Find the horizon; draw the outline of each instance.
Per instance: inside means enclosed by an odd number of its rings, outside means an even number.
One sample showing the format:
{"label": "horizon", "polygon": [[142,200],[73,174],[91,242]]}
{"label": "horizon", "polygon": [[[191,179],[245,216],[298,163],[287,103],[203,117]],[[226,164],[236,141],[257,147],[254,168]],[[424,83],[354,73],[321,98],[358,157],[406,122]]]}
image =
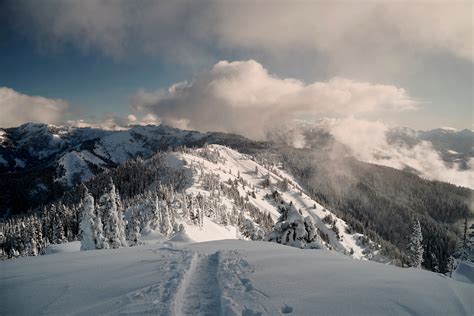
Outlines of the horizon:
{"label": "horizon", "polygon": [[[56,127],[60,127],[67,126],[73,128],[85,129],[85,128],[105,130],[108,131],[124,131],[135,127],[164,126],[178,129],[188,131],[200,132],[205,133],[211,133],[215,131],[201,131],[190,129],[177,127],[170,125],[166,122],[143,123],[141,122],[134,123],[132,122],[125,126],[121,126],[117,125],[109,126],[96,124],[83,121],[79,122],[66,122],[61,123],[54,123],[32,122],[26,122],[16,126],[8,127],[0,127],[0,130],[14,129],[30,124],[39,125],[43,125]],[[459,129],[447,126],[436,127],[432,129],[416,129],[406,126],[391,126],[390,129],[408,129],[419,132],[428,132],[436,130],[443,130],[456,133],[465,131],[469,131],[474,133],[474,129],[465,128],[463,129]],[[312,127],[316,127],[321,129],[325,129],[322,127],[312,123],[304,122]],[[296,125],[295,128],[299,128]]]}

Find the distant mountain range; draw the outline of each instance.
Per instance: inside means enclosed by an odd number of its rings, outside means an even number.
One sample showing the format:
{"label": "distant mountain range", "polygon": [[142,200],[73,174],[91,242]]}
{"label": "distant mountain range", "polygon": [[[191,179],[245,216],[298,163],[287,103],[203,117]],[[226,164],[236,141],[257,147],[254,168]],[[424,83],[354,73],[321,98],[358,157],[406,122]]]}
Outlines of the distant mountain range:
{"label": "distant mountain range", "polygon": [[220,144],[247,149],[260,148],[265,144],[252,141],[237,135],[218,133],[203,133],[181,130],[162,125],[136,126],[124,131],[112,131],[97,129],[29,123],[15,128],[0,129],[0,187],[3,192],[0,196],[0,211],[3,215],[13,209],[13,213],[21,212],[56,198],[61,194],[65,187],[74,185],[89,178],[93,175],[131,159],[138,157],[148,158],[156,152],[181,146],[194,147],[202,147],[205,143]]}
{"label": "distant mountain range", "polygon": [[449,128],[439,128],[427,131],[423,131],[402,127],[398,127],[390,130],[387,136],[389,142],[396,142],[404,144],[411,147],[423,141],[427,141],[431,143],[434,149],[438,151],[443,160],[449,163],[457,163],[461,169],[470,169],[469,160],[474,158],[474,131],[466,129],[460,131]]}

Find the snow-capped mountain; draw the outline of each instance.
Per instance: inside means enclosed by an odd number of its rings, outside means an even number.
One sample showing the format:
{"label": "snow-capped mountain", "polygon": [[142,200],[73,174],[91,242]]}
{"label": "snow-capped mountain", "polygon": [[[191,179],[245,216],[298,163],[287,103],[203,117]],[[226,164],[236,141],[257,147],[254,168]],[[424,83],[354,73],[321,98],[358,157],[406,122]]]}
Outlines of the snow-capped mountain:
{"label": "snow-capped mountain", "polygon": [[88,128],[76,128],[65,125],[63,126],[29,123],[16,128],[0,130],[0,173],[13,172],[22,169],[32,169],[39,166],[44,167],[53,166],[56,170],[56,180],[69,185],[73,185],[79,180],[85,180],[94,173],[92,169],[103,170],[103,167],[111,167],[137,156],[148,157],[157,151],[178,146],[202,146],[205,142],[230,144],[241,141],[251,142],[239,136],[219,133],[203,133],[179,130],[163,125],[136,126],[124,131],[112,131]]}
{"label": "snow-capped mountain", "polygon": [[[112,131],[89,128],[79,128],[32,123],[28,123],[16,128],[0,129],[0,176],[4,179],[0,183],[1,188],[5,193],[5,199],[0,198],[0,214],[23,212],[40,204],[48,202],[51,198],[52,192],[74,185],[89,178],[93,175],[118,165],[128,160],[139,156],[145,158],[152,156],[156,151],[183,146],[191,147],[196,146],[200,147],[206,143],[224,144],[235,147],[243,147],[250,150],[263,147],[261,143],[254,142],[237,135],[218,133],[202,133],[176,129],[163,125],[136,126],[124,131]],[[18,186],[22,188],[24,196],[17,197],[16,193]]]}

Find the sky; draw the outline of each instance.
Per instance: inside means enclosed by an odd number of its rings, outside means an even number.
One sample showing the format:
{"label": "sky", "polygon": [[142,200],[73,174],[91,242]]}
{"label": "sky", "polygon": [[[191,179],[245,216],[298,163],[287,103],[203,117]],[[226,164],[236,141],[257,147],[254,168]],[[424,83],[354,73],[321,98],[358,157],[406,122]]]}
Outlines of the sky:
{"label": "sky", "polygon": [[473,4],[469,1],[162,1],[42,1],[2,0],[0,7],[0,127],[9,127],[32,121],[55,123],[112,125],[116,124],[166,122],[177,127],[240,133],[253,138],[263,138],[266,129],[296,119],[357,119],[427,130],[438,127],[473,128]]}

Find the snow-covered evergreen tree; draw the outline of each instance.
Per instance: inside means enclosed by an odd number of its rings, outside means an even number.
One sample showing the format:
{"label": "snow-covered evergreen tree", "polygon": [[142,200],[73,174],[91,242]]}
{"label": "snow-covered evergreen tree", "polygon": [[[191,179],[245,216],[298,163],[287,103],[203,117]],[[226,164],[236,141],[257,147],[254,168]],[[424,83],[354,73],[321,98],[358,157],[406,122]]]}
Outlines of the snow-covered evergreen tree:
{"label": "snow-covered evergreen tree", "polygon": [[85,196],[83,200],[82,207],[82,218],[80,224],[80,231],[82,236],[81,241],[81,250],[89,250],[96,249],[95,219],[94,200],[91,194],[86,190]]}
{"label": "snow-covered evergreen tree", "polygon": [[169,208],[167,204],[168,203],[163,202],[162,204],[161,202],[161,210],[162,218],[160,227],[160,231],[163,235],[167,236],[171,233],[172,229],[172,225],[171,225]]}
{"label": "snow-covered evergreen tree", "polygon": [[55,214],[54,215],[53,225],[52,230],[52,238],[51,242],[54,244],[59,244],[67,241],[64,232],[63,220],[61,216],[62,212],[61,213],[62,207],[63,206],[59,205]]}
{"label": "snow-covered evergreen tree", "polygon": [[124,221],[123,212],[119,208],[118,202],[119,198],[114,185],[110,178],[110,182],[104,194],[100,197],[99,204],[99,214],[102,214],[104,222],[104,235],[106,242],[110,248],[116,248],[123,247],[127,246],[125,232],[125,225]]}
{"label": "snow-covered evergreen tree", "polygon": [[32,219],[30,219],[28,223],[28,236],[29,240],[28,249],[28,255],[31,256],[37,256],[39,253],[38,249],[39,247],[40,241],[37,241],[37,237],[36,228]]}
{"label": "snow-covered evergreen tree", "polygon": [[423,261],[423,255],[424,251],[422,243],[423,239],[420,223],[418,220],[413,224],[412,233],[409,244],[408,249],[408,253],[410,262],[410,266],[416,268],[421,268]]}
{"label": "snow-covered evergreen tree", "polygon": [[104,237],[103,224],[100,215],[96,210],[93,229],[94,233],[94,237],[95,245],[96,249],[109,249],[110,247],[105,236]]}
{"label": "snow-covered evergreen tree", "polygon": [[130,246],[134,246],[139,244],[141,236],[140,231],[140,220],[138,212],[132,212],[130,221],[129,222],[127,226],[128,228],[127,230],[128,234],[127,238],[129,247]]}
{"label": "snow-covered evergreen tree", "polygon": [[468,225],[467,218],[464,219],[463,228],[463,233],[459,248],[457,250],[455,254],[455,255],[459,261],[471,261],[471,263],[474,259],[473,256],[474,254],[468,232]]}
{"label": "snow-covered evergreen tree", "polygon": [[279,206],[280,217],[274,227],[273,231],[267,235],[266,240],[269,241],[300,248],[320,248],[321,244],[313,221],[310,216],[305,217],[299,213],[291,203],[288,205]]}
{"label": "snow-covered evergreen tree", "polygon": [[244,219],[240,227],[240,231],[244,237],[246,237],[252,240],[263,240],[265,236],[265,231],[260,228],[260,226],[251,220],[247,218],[245,219]]}

